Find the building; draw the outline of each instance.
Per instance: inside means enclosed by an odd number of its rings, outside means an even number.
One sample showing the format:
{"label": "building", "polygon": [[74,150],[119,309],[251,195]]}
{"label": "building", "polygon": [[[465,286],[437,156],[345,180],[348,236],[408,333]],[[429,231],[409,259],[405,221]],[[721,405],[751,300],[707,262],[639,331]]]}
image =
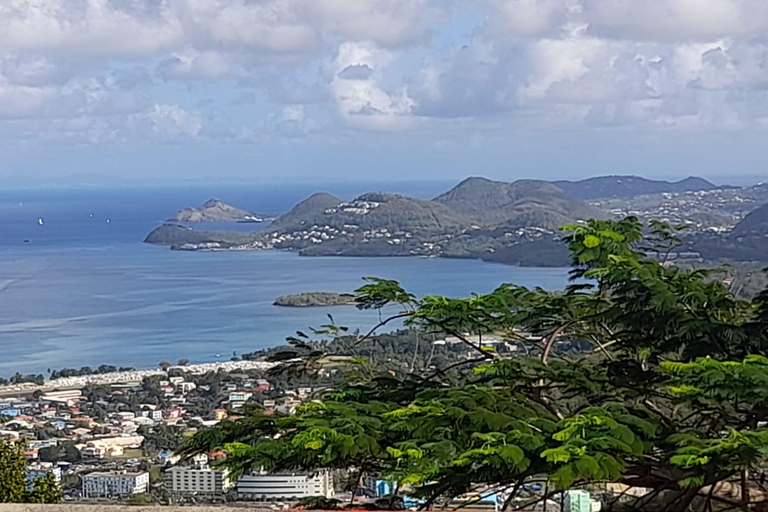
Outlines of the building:
{"label": "building", "polygon": [[186,466],[175,466],[166,471],[166,489],[169,493],[176,494],[195,494],[218,495],[223,494],[232,486],[227,476],[226,472],[212,469],[206,466],[198,467]]}
{"label": "building", "polygon": [[589,492],[585,490],[569,490],[565,492],[564,501],[565,510],[568,512],[591,512],[592,509],[592,505]]}
{"label": "building", "polygon": [[299,499],[314,496],[324,496],[330,499],[334,494],[333,482],[330,473],[325,471],[311,474],[303,473],[281,474],[260,474],[244,475],[237,481],[236,488],[238,495],[245,498],[259,500],[282,499]]}
{"label": "building", "polygon": [[177,389],[184,393],[188,393],[195,389],[196,389],[196,384],[192,382],[181,382],[176,385]]}
{"label": "building", "polygon": [[120,446],[106,446],[96,443],[88,443],[80,449],[80,454],[83,459],[87,459],[100,460],[109,457],[119,457],[124,455],[124,449]]}
{"label": "building", "polygon": [[40,464],[33,464],[28,467],[26,475],[28,488],[31,489],[34,487],[34,483],[37,478],[45,478],[48,474],[52,474],[56,482],[61,483],[62,473],[60,468],[48,463],[42,463]]}
{"label": "building", "polygon": [[241,392],[236,392],[230,393],[229,397],[229,401],[233,403],[242,403],[248,401],[252,397],[252,393],[243,391],[239,391]]}
{"label": "building", "polygon": [[141,447],[145,437],[133,435],[135,436],[120,436],[106,437],[95,439],[84,444],[75,445],[80,451],[82,458],[95,459],[101,459],[108,457],[123,456],[125,449],[135,449]]}
{"label": "building", "polygon": [[149,474],[146,472],[134,473],[130,473],[123,471],[112,471],[110,472],[95,472],[83,476],[83,481],[82,488],[84,497],[97,497],[126,496],[136,494],[141,494],[147,492],[149,484]]}

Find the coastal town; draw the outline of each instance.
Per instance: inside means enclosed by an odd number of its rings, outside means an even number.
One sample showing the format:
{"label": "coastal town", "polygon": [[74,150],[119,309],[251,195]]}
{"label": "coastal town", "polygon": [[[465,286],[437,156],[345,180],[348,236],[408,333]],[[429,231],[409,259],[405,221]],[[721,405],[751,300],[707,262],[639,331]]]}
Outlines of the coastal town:
{"label": "coastal town", "polygon": [[[67,502],[82,504],[102,503],[155,504],[212,504],[252,502],[279,509],[312,498],[339,499],[371,504],[393,494],[391,484],[375,478],[367,479],[354,496],[343,488],[336,473],[330,471],[277,473],[254,471],[235,478],[215,464],[225,454],[216,451],[184,458],[176,453],[192,435],[225,421],[234,421],[257,409],[267,415],[295,413],[301,405],[315,399],[323,384],[331,383],[339,368],[321,368],[319,381],[305,385],[270,374],[278,363],[260,359],[198,364],[160,362],[159,368],[69,375],[83,370],[63,370],[55,372],[56,378],[39,383],[30,376],[0,388],[0,441],[25,442],[29,484],[49,474],[60,484]],[[448,336],[434,338],[423,353],[431,356],[470,359],[472,355],[459,338]],[[525,353],[541,338],[520,332],[515,340],[504,337],[485,337],[482,342],[502,354]],[[498,507],[497,496],[471,504],[474,509],[494,510]],[[555,351],[573,350],[572,342],[563,336],[555,344]],[[405,346],[411,333],[392,340]],[[469,342],[480,343],[478,336],[466,335]],[[399,363],[390,361],[387,365],[397,369]]]}
{"label": "coastal town", "polygon": [[135,503],[162,501],[170,503],[220,502],[227,500],[288,501],[308,496],[334,496],[334,487],[330,475],[301,473],[286,475],[249,474],[235,480],[211,465],[221,454],[213,453],[182,461],[174,452],[194,433],[225,420],[236,420],[250,407],[261,407],[265,414],[291,413],[317,390],[311,387],[284,389],[263,376],[274,364],[262,361],[232,361],[219,363],[173,366],[148,370],[137,370],[57,378],[40,385],[28,381],[0,387],[0,440],[26,443],[29,483],[50,473],[60,483],[66,501],[85,503],[109,501]]}

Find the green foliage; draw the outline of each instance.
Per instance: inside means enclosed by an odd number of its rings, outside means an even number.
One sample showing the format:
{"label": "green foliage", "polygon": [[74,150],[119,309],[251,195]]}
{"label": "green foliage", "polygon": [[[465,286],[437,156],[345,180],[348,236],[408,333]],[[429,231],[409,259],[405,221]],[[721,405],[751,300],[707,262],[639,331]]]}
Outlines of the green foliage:
{"label": "green foliage", "polygon": [[60,485],[56,480],[53,474],[49,473],[44,477],[39,477],[34,480],[33,485],[33,490],[26,493],[26,502],[42,504],[51,504],[60,503],[63,499],[63,493]]}
{"label": "green foliage", "polygon": [[27,466],[24,454],[24,443],[12,443],[0,440],[0,503],[13,503],[24,502],[27,490],[26,471]]}
{"label": "green foliage", "polygon": [[28,489],[27,482],[27,464],[25,456],[26,446],[25,442],[9,442],[0,440],[0,503],[60,503],[63,498],[62,490],[51,473],[42,478],[38,478],[33,482],[32,489]]}
{"label": "green foliage", "polygon": [[[505,283],[492,292],[464,298],[432,296],[417,298],[394,281],[368,278],[355,297],[360,308],[395,309],[378,327],[398,318],[415,331],[453,336],[464,350],[452,360],[429,372],[411,365],[412,374],[381,375],[359,363],[359,348],[376,342],[376,327],[369,334],[334,344],[315,343],[303,333],[292,356],[313,361],[300,367],[305,372],[319,371],[327,361],[352,360],[343,382],[301,407],[294,415],[263,416],[258,412],[197,434],[182,451],[187,455],[222,448],[228,455],[221,463],[236,474],[262,467],[271,470],[337,468],[390,478],[429,504],[481,489],[518,489],[527,481],[544,476],[554,488],[564,489],[596,482],[614,482],[653,489],[654,497],[665,491],[663,509],[685,510],[701,488],[733,477],[744,470],[759,478],[768,461],[768,430],[759,426],[768,420],[768,358],[762,356],[768,348],[768,291],[751,301],[739,299],[706,271],[679,268],[664,263],[664,253],[677,245],[677,230],[656,222],[646,228],[636,218],[619,221],[596,221],[565,227],[575,282],[564,291],[553,292]],[[515,358],[482,343],[486,336],[504,336],[519,347]],[[341,333],[326,326],[322,333]],[[291,361],[282,368],[300,368]]]}

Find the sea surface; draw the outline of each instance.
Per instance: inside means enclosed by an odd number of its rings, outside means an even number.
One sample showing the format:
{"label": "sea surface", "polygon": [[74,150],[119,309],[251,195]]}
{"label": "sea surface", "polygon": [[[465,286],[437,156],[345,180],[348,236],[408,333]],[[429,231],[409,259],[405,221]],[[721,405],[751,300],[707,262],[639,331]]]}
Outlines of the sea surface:
{"label": "sea surface", "polygon": [[[504,282],[555,289],[565,286],[568,270],[513,267],[468,260],[409,258],[307,258],[280,251],[232,252],[180,252],[141,243],[149,232],[183,206],[198,206],[212,196],[257,213],[281,213],[314,191],[326,190],[347,200],[364,191],[385,189],[427,198],[447,189],[444,183],[374,184],[357,183],[320,186],[312,184],[255,187],[38,190],[0,191],[0,377],[20,373],[45,373],[49,369],[109,364],[149,369],[160,361],[187,358],[194,362],[229,360],[230,356],[281,344],[286,336],[327,322],[329,312],[338,324],[363,330],[375,324],[376,312],[361,312],[352,307],[295,309],[272,306],[278,295],[308,291],[349,292],[361,285],[366,275],[400,280],[412,293],[460,296],[489,291]],[[196,227],[254,231],[261,226],[252,224],[202,225]]]}

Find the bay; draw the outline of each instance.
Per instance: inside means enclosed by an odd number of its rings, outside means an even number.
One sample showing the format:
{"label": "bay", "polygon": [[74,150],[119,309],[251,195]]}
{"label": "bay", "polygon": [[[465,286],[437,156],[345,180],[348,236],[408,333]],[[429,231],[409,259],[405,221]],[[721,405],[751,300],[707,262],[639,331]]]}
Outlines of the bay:
{"label": "bay", "polygon": [[[412,293],[466,296],[474,292],[488,292],[503,282],[554,289],[565,286],[568,269],[519,268],[468,260],[412,258],[307,258],[281,251],[231,252],[180,252],[141,243],[144,235],[179,208],[200,203],[213,193],[208,190],[159,190],[143,191],[103,190],[99,191],[2,192],[0,200],[0,376],[20,373],[45,373],[47,369],[105,364],[150,368],[162,360],[190,359],[193,363],[229,359],[233,353],[244,353],[279,344],[296,330],[327,323],[330,312],[337,324],[365,330],[374,324],[378,315],[346,306],[330,308],[285,308],[271,305],[278,295],[311,291],[349,292],[360,286],[365,275],[400,280]],[[249,205],[241,188],[241,201],[229,199],[224,189],[221,198],[248,209],[261,212],[253,199],[268,196],[273,210],[288,209],[299,192],[288,186],[285,190],[251,190]],[[228,228],[253,231],[254,225],[231,224]],[[44,226],[38,225],[37,218],[44,217]]]}

